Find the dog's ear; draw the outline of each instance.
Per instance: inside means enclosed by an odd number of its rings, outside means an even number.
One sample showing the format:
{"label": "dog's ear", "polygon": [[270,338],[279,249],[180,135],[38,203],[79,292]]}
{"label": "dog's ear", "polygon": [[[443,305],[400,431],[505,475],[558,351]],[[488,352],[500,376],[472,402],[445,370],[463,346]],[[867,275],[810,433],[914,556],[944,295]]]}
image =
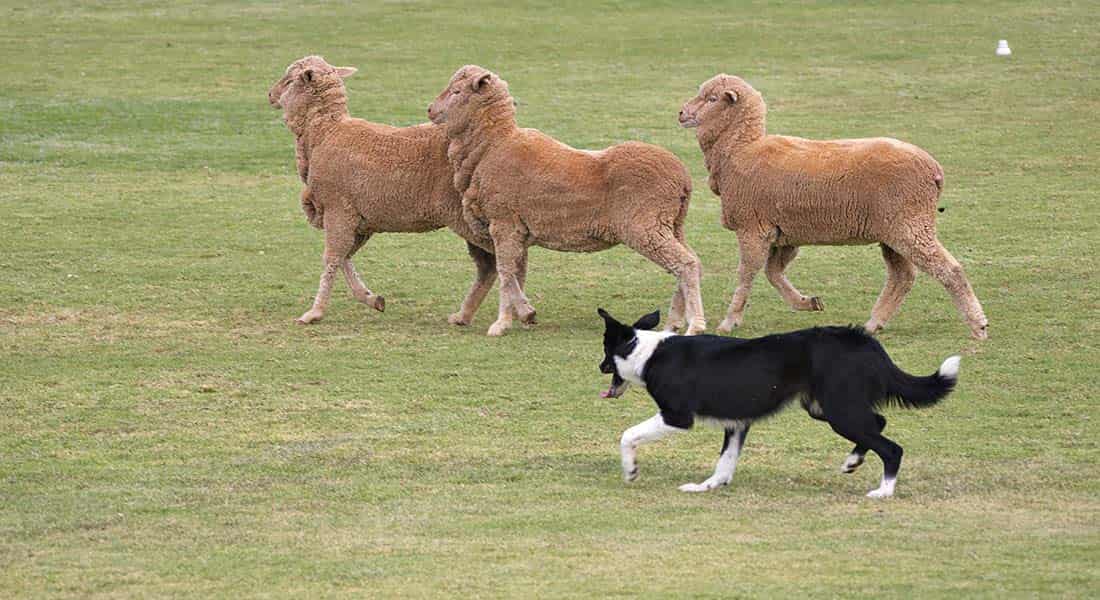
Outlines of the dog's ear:
{"label": "dog's ear", "polygon": [[602,308],[598,308],[597,312],[603,319],[608,327],[621,326],[619,322],[606,311]]}
{"label": "dog's ear", "polygon": [[633,326],[634,329],[645,330],[652,330],[659,324],[660,318],[660,312],[657,310],[640,318]]}

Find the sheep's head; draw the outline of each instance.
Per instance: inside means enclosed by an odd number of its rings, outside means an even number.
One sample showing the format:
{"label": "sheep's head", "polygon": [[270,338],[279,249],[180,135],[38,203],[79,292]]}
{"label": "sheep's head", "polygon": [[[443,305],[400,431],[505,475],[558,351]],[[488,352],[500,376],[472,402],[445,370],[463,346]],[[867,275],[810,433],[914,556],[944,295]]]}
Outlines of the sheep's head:
{"label": "sheep's head", "polygon": [[474,119],[488,109],[494,107],[503,107],[506,112],[510,112],[508,116],[514,115],[514,101],[509,92],[507,83],[491,71],[475,65],[468,65],[461,68],[454,74],[446,87],[428,107],[428,116],[433,123],[440,124],[446,123],[457,130],[462,130]]}
{"label": "sheep's head", "polygon": [[353,67],[336,67],[329,64],[320,56],[307,56],[292,63],[288,66],[283,77],[273,85],[268,94],[269,103],[275,108],[281,108],[289,114],[309,105],[319,97],[321,91],[337,88],[343,89],[343,79],[355,73],[357,69]]}
{"label": "sheep's head", "polygon": [[679,124],[685,128],[694,128],[721,121],[727,122],[736,120],[746,106],[758,106],[757,99],[762,105],[762,98],[756,90],[741,78],[724,74],[720,74],[701,84],[697,95],[685,103],[679,113]]}

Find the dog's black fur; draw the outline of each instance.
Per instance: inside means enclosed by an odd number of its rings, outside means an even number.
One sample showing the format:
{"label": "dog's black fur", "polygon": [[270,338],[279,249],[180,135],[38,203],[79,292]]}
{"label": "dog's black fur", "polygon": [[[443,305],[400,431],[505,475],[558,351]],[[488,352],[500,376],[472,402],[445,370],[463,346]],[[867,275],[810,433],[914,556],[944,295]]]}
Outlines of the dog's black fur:
{"label": "dog's black fur", "polygon": [[[749,339],[742,339],[709,335],[667,337],[658,343],[639,374],[668,426],[690,429],[698,416],[738,423],[738,427],[727,426],[723,452],[734,435],[743,437],[752,422],[775,413],[797,398],[812,417],[826,422],[840,435],[857,444],[852,453],[862,456],[870,448],[883,459],[885,478],[895,479],[903,454],[901,446],[881,435],[887,421],[874,410],[892,403],[909,408],[932,406],[950,393],[956,384],[957,368],[945,375],[939,372],[923,377],[908,375],[894,364],[879,342],[862,330],[852,327],[819,327]],[[620,396],[626,386],[617,369],[615,358],[627,359],[639,342],[637,331],[655,328],[660,318],[657,312],[644,316],[632,326],[623,325],[600,308],[606,326],[604,338],[605,357],[599,370],[613,375],[612,387],[604,396]]]}

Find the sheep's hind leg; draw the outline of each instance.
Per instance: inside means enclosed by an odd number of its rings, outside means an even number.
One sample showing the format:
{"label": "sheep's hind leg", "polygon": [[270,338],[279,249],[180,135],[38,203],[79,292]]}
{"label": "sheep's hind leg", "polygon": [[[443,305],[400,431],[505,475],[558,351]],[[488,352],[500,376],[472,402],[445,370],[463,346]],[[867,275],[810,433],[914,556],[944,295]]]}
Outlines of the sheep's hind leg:
{"label": "sheep's hind leg", "polygon": [[871,318],[865,325],[866,331],[873,334],[884,328],[887,322],[894,316],[912,287],[916,276],[916,268],[914,264],[885,244],[880,244],[883,258],[886,264],[887,276],[885,284],[871,312]]}
{"label": "sheep's hind leg", "polygon": [[492,287],[497,278],[496,259],[494,255],[467,241],[468,252],[476,267],[476,278],[463,301],[459,311],[449,316],[448,322],[454,325],[464,326],[469,324],[486,296]]}
{"label": "sheep's hind leg", "polygon": [[946,289],[951,296],[956,307],[970,328],[972,337],[979,339],[987,339],[987,320],[981,305],[976,297],[960,263],[948,252],[933,235],[929,241],[921,243],[913,241],[890,245],[898,252],[914,263],[919,268],[938,280]]}
{"label": "sheep's hind leg", "polygon": [[785,270],[798,254],[799,250],[798,246],[772,246],[765,267],[765,273],[767,278],[791,308],[797,311],[818,311],[825,310],[822,302],[817,296],[807,297],[793,286],[784,274]]}
{"label": "sheep's hind leg", "polygon": [[[686,308],[685,303],[684,286],[678,284],[671,300],[669,312],[665,327],[665,331],[677,332],[683,327],[685,320],[685,312]],[[686,245],[684,237],[683,226],[682,222],[674,228],[674,236],[682,245]]]}
{"label": "sheep's hind leg", "polygon": [[720,333],[728,333],[742,324],[744,313],[755,276],[765,264],[768,255],[769,245],[764,237],[758,237],[751,233],[745,232],[737,232],[740,252],[738,271],[738,284],[735,290],[726,316],[716,330]]}
{"label": "sheep's hind leg", "polygon": [[300,324],[308,324],[322,319],[330,297],[333,280],[336,273],[342,266],[344,261],[355,244],[355,226],[349,222],[326,216],[325,241],[325,248],[323,258],[323,269],[320,279],[319,287],[311,309],[296,320]]}
{"label": "sheep's hind leg", "polygon": [[385,300],[383,296],[375,294],[368,289],[356,271],[352,259],[355,254],[365,243],[369,239],[371,234],[356,234],[354,245],[342,263],[342,268],[348,285],[354,298],[358,301],[367,305],[381,312],[385,311]]}
{"label": "sheep's hind leg", "polygon": [[[700,292],[701,264],[696,255],[685,245],[675,238],[646,234],[641,234],[623,240],[625,244],[674,275],[677,279],[677,287],[672,300],[672,312],[676,311],[677,295],[683,298],[685,316],[688,326],[685,335],[694,335],[704,332],[706,325]],[[673,313],[670,320],[677,317]]]}

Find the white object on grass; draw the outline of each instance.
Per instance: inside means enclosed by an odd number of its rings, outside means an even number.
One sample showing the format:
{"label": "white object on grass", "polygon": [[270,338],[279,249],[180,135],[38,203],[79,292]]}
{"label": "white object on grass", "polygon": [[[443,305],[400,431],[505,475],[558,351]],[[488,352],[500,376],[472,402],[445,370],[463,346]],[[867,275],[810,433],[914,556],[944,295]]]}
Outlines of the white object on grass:
{"label": "white object on grass", "polygon": [[1007,56],[1011,55],[1012,51],[1008,45],[1007,40],[998,40],[998,44],[996,50],[996,56]]}

